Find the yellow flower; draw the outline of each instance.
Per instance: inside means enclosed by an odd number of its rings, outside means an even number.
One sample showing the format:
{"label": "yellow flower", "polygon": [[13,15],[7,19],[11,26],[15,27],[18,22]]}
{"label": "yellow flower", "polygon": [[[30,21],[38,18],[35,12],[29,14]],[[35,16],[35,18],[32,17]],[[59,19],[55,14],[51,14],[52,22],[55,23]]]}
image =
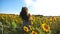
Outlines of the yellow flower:
{"label": "yellow flower", "polygon": [[52,23],[53,22],[50,22],[50,26]]}
{"label": "yellow flower", "polygon": [[33,25],[33,22],[31,22],[31,25]]}
{"label": "yellow flower", "polygon": [[31,31],[33,32],[30,34],[39,34],[35,31]]}
{"label": "yellow flower", "polygon": [[24,31],[28,32],[29,31],[28,27],[25,26],[23,27]]}
{"label": "yellow flower", "polygon": [[42,24],[42,28],[45,32],[49,32],[50,27],[45,24]]}
{"label": "yellow flower", "polygon": [[31,25],[29,25],[30,30],[33,30]]}
{"label": "yellow flower", "polygon": [[6,18],[2,17],[3,20]]}
{"label": "yellow flower", "polygon": [[56,17],[54,17],[54,20],[56,20]]}
{"label": "yellow flower", "polygon": [[51,17],[50,20],[51,21],[53,21]]}

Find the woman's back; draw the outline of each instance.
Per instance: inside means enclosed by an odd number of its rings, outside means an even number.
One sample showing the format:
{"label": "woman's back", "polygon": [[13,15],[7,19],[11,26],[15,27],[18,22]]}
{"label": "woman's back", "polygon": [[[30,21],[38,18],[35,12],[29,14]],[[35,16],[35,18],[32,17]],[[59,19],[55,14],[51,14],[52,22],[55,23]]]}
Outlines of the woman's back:
{"label": "woman's back", "polygon": [[22,9],[20,13],[20,17],[22,18],[23,22],[22,27],[22,34],[25,34],[23,32],[25,32],[23,28],[25,27],[23,26],[27,26],[29,29],[29,25],[31,25],[30,17],[32,16],[28,13],[28,9],[26,7],[22,7]]}
{"label": "woman's back", "polygon": [[31,15],[28,13],[28,9],[26,7],[22,7],[22,9],[20,13],[20,17],[22,18],[23,22],[23,26],[27,26],[31,25],[31,23],[30,19]]}

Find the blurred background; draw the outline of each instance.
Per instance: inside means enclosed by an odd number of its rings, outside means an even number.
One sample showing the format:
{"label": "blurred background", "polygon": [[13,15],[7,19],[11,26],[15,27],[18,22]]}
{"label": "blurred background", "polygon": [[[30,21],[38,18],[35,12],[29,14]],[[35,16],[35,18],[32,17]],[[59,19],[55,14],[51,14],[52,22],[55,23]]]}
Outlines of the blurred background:
{"label": "blurred background", "polygon": [[19,14],[19,12],[20,12],[22,7],[25,6],[29,9],[29,13],[36,15],[40,15],[49,16],[59,16],[60,14],[60,0],[0,0],[0,13],[13,14]]}

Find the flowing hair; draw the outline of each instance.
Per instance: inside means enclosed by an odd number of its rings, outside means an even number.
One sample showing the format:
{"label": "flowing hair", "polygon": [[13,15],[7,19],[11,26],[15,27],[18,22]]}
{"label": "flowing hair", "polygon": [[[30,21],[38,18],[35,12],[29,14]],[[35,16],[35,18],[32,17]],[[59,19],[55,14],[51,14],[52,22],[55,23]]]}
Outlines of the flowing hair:
{"label": "flowing hair", "polygon": [[22,9],[20,13],[20,18],[21,16],[22,20],[24,20],[28,21],[30,16],[30,14],[28,14],[28,8],[26,7],[22,7]]}

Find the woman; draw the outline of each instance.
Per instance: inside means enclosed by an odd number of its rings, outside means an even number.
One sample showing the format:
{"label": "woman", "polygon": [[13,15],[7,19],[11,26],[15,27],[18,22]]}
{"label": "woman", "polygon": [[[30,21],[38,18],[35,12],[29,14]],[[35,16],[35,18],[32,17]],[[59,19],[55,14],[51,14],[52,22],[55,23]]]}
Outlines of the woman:
{"label": "woman", "polygon": [[29,29],[29,25],[31,25],[31,16],[28,12],[28,8],[26,7],[22,7],[22,9],[20,13],[20,17],[22,18],[23,22],[22,30],[24,26],[27,26]]}
{"label": "woman", "polygon": [[30,20],[31,22],[31,16],[28,12],[28,8],[24,7],[22,7],[22,9],[20,13],[20,17],[21,17],[23,21],[23,25],[26,26],[31,25]]}

